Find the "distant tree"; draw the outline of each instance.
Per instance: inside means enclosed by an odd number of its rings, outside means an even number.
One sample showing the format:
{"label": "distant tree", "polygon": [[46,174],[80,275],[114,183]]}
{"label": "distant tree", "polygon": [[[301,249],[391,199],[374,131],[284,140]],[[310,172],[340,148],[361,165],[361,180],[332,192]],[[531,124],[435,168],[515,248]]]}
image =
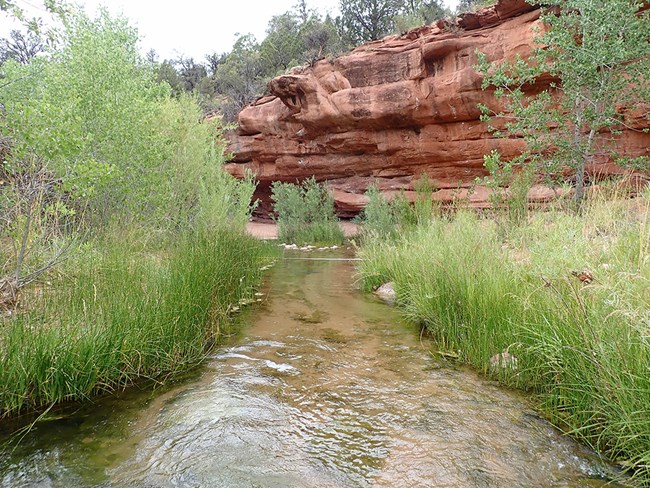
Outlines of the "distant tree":
{"label": "distant tree", "polygon": [[213,76],[216,72],[219,66],[225,62],[227,57],[227,53],[217,53],[215,52],[210,54],[206,55],[205,60],[206,61],[205,66],[209,76]]}
{"label": "distant tree", "polygon": [[260,52],[262,67],[268,77],[286,72],[289,68],[307,63],[311,64],[322,57],[342,51],[342,43],[333,21],[328,15],[323,21],[316,11],[309,11],[307,20],[303,21],[302,11],[295,12],[289,11],[272,19],[269,23],[266,37],[260,46]]}
{"label": "distant tree", "polygon": [[452,13],[442,6],[440,0],[404,0],[400,14],[395,17],[395,30],[399,33],[403,33],[413,28],[430,24],[434,21],[446,17]]}
{"label": "distant tree", "polygon": [[267,29],[267,35],[260,45],[260,57],[263,64],[262,68],[271,76],[284,72],[289,68],[300,64],[299,60],[302,54],[301,23],[300,18],[292,12],[287,12],[283,14],[275,16],[270,20]]}
{"label": "distant tree", "polygon": [[337,26],[341,35],[350,45],[357,45],[384,37],[396,32],[403,32],[415,27],[428,24],[451,13],[444,8],[439,0],[340,0],[339,6],[341,14],[337,19]]}
{"label": "distant tree", "polygon": [[439,0],[406,0],[403,10],[406,15],[413,16],[420,20],[422,24],[430,24],[434,21],[444,17],[449,13],[444,7]]}
{"label": "distant tree", "polygon": [[234,120],[239,111],[263,92],[267,79],[264,75],[260,58],[259,45],[252,34],[238,36],[231,52],[227,55],[225,61],[218,66],[213,78],[215,91],[224,97],[221,109],[225,120],[230,121]]}
{"label": "distant tree", "polygon": [[180,57],[176,63],[178,67],[177,71],[184,90],[187,92],[193,92],[197,90],[203,78],[207,77],[207,72],[205,68],[202,64],[195,62],[193,58]]}
{"label": "distant tree", "polygon": [[337,19],[337,24],[342,36],[352,44],[357,45],[381,38],[393,32],[395,27],[395,18],[402,10],[404,6],[403,0],[340,0],[339,5],[340,15]]}
{"label": "distant tree", "polygon": [[266,38],[259,44],[251,34],[238,37],[230,53],[219,55],[215,53],[206,58],[207,70],[211,75],[199,82],[199,92],[205,96],[220,99],[221,110],[226,120],[232,121],[239,110],[263,93],[268,81],[273,77],[286,72],[292,67],[312,63],[326,56],[341,52],[344,45],[333,20],[328,16],[323,20],[316,11],[307,8],[306,2],[300,1],[292,10],[273,17],[268,24]]}
{"label": "distant tree", "polygon": [[4,39],[0,40],[0,64],[8,59],[13,59],[21,64],[27,64],[34,56],[43,51],[44,47],[43,41],[39,35],[32,31],[24,32],[17,30],[12,30],[8,39]]}
{"label": "distant tree", "polygon": [[337,55],[346,50],[347,46],[341,37],[332,18],[328,15],[323,21],[316,17],[312,17],[307,23],[302,26],[301,33],[303,46],[302,59],[310,64],[326,56]]}
{"label": "distant tree", "polygon": [[153,49],[150,49],[145,55],[145,60],[149,66],[153,67],[157,65],[158,63],[158,56],[157,52]]}
{"label": "distant tree", "polygon": [[172,88],[172,92],[176,95],[180,94],[183,90],[184,86],[176,69],[173,62],[165,59],[163,62],[156,66],[155,70],[156,76],[158,82],[166,82]]}
{"label": "distant tree", "polygon": [[305,0],[298,0],[297,4],[293,7],[297,14],[302,24],[305,24],[308,20],[311,14],[308,8]]}
{"label": "distant tree", "polygon": [[458,4],[456,9],[457,13],[460,13],[477,10],[483,7],[485,7],[496,3],[496,0],[459,0]]}

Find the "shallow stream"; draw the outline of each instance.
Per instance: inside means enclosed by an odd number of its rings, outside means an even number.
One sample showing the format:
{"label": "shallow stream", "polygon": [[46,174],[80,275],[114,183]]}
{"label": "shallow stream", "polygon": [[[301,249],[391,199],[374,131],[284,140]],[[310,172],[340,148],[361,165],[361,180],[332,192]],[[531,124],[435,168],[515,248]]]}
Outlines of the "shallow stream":
{"label": "shallow stream", "polygon": [[193,377],[173,386],[151,391],[133,391],[64,417],[37,424],[12,452],[6,447],[0,453],[0,487],[377,487],[494,487],[605,486],[605,477],[612,470],[593,453],[562,435],[533,411],[524,395],[504,389],[466,369],[441,362],[428,354],[430,346],[414,326],[403,324],[393,309],[355,290],[353,262],[333,259],[341,255],[326,253],[308,255],[288,252],[269,273],[264,301],[247,314],[243,331],[227,346],[217,351]]}

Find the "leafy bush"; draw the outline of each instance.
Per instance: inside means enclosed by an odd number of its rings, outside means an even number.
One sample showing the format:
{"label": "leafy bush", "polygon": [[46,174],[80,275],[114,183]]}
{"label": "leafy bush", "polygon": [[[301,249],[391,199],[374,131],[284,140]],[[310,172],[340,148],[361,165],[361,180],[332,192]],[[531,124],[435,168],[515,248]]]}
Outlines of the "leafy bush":
{"label": "leafy bush", "polygon": [[394,239],[407,232],[411,231],[418,225],[428,224],[437,210],[434,206],[432,195],[434,187],[429,183],[428,176],[424,175],[413,183],[416,193],[415,201],[411,204],[403,194],[399,194],[388,200],[375,185],[371,185],[366,193],[369,200],[359,218],[363,233],[366,238]]}
{"label": "leafy bush", "polygon": [[[204,121],[196,100],[189,96],[172,97],[168,85],[156,83],[153,73],[137,54],[137,33],[122,19],[111,19],[105,11],[94,21],[81,14],[71,19],[47,57],[33,58],[25,67],[9,60],[0,69],[8,80],[0,89],[0,104],[4,109],[0,123],[0,262],[0,309],[11,308],[11,314],[0,314],[0,417],[119,389],[143,377],[160,379],[196,364],[220,336],[228,321],[229,308],[249,294],[260,275],[261,244],[244,236],[254,185],[252,178],[237,181],[223,171],[224,143],[219,122]],[[37,287],[26,286],[38,278]]]}
{"label": "leafy bush", "polygon": [[280,240],[300,244],[314,243],[323,244],[339,244],[345,239],[335,214],[334,200],[324,184],[319,184],[313,177],[298,185],[276,182],[272,186],[272,196]]}

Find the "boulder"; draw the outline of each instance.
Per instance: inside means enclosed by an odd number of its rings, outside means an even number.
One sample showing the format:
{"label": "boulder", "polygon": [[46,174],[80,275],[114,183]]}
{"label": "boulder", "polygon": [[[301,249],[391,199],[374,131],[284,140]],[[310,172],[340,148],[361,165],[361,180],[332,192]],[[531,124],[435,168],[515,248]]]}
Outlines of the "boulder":
{"label": "boulder", "polygon": [[379,298],[386,303],[390,305],[394,305],[396,298],[396,293],[394,287],[394,282],[388,282],[383,284],[374,291],[374,294]]}

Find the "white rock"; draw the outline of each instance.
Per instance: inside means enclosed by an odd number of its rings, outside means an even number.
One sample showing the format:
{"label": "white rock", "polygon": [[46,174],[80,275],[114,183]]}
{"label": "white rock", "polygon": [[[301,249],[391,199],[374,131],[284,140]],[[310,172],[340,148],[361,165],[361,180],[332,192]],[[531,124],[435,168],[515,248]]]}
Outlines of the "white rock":
{"label": "white rock", "polygon": [[394,289],[394,282],[389,282],[382,285],[374,291],[374,294],[378,296],[382,300],[387,303],[391,305],[395,303],[396,297],[396,293]]}

